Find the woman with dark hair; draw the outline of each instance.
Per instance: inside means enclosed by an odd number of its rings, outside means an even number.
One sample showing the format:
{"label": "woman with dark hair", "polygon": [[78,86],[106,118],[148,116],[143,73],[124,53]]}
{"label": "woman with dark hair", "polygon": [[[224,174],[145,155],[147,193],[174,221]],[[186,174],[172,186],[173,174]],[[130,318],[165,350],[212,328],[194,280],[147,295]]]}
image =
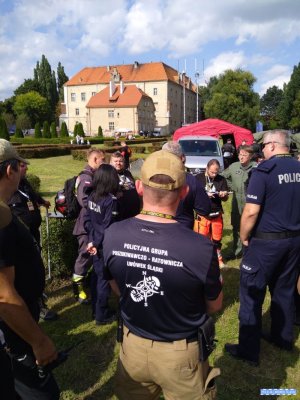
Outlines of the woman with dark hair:
{"label": "woman with dark hair", "polygon": [[107,280],[103,276],[103,270],[102,245],[105,229],[118,219],[117,202],[116,194],[119,188],[119,178],[115,168],[107,164],[103,164],[95,172],[93,178],[92,185],[89,189],[89,194],[87,206],[87,211],[84,226],[88,234],[89,240],[87,250],[93,258],[93,268],[91,282],[91,294],[93,318],[95,318],[96,324],[101,325],[111,323],[115,318],[115,314],[108,308],[108,300],[110,293],[110,286]]}
{"label": "woman with dark hair", "polygon": [[225,266],[222,258],[221,249],[222,244],[221,244],[223,229],[223,220],[222,213],[223,215],[222,201],[226,201],[228,198],[228,186],[225,178],[219,175],[220,165],[219,161],[216,159],[211,159],[207,165],[205,173],[199,174],[196,177],[205,189],[211,202],[211,212],[207,215],[197,215],[197,219],[195,222],[194,230],[197,232],[209,237],[213,242],[217,249],[219,264],[220,268]]}

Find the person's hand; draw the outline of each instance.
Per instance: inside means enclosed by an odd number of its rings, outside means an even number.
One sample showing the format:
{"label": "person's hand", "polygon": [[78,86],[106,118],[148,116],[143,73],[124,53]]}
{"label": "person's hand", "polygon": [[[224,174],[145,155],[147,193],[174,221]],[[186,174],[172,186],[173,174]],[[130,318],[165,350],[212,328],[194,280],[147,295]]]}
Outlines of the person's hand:
{"label": "person's hand", "polygon": [[249,240],[248,239],[243,241],[242,242],[243,246],[248,247],[249,245]]}
{"label": "person's hand", "polygon": [[91,241],[87,246],[87,252],[91,255],[96,255],[97,253],[97,249],[93,244]]}
{"label": "person's hand", "polygon": [[215,197],[215,193],[213,192],[207,192],[209,198],[214,198]]}
{"label": "person's hand", "polygon": [[226,191],[220,191],[219,193],[219,197],[222,198],[226,197],[228,194],[228,192]]}
{"label": "person's hand", "polygon": [[33,351],[36,359],[36,364],[39,365],[44,366],[55,360],[57,357],[57,352],[54,344],[51,339],[47,336],[43,334],[42,335],[41,339],[37,342],[37,344],[32,346]]}

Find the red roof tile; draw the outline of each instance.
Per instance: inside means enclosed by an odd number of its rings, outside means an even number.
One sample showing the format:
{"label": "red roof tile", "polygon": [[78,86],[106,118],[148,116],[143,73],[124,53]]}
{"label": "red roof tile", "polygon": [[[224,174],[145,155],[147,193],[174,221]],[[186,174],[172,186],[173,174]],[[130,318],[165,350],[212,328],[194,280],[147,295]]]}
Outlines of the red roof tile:
{"label": "red roof tile", "polygon": [[147,97],[151,102],[151,98],[145,93],[134,85],[129,85],[124,87],[124,91],[121,95],[120,90],[120,86],[116,86],[116,89],[112,97],[110,97],[110,91],[108,86],[104,89],[92,97],[89,101],[86,106],[88,108],[104,108],[115,107],[113,108],[120,107],[134,107],[138,105],[143,97]]}
{"label": "red roof tile", "polygon": [[70,79],[69,81],[64,84],[67,86],[73,86],[102,83],[108,84],[111,79],[111,74],[115,68],[120,75],[120,79],[125,82],[134,82],[157,81],[162,81],[169,80],[178,83],[178,72],[173,68],[161,62],[154,62],[152,63],[120,65],[105,67],[107,66],[97,67],[88,67],[84,68]]}

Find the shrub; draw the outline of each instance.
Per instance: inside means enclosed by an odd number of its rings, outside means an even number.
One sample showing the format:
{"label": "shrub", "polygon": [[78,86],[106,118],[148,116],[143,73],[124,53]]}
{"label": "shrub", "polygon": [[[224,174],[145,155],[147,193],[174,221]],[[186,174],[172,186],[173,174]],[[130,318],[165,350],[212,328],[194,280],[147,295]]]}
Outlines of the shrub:
{"label": "shrub", "polygon": [[77,130],[78,126],[77,122],[74,126],[73,135],[74,138],[78,135]]}
{"label": "shrub", "polygon": [[85,150],[72,150],[72,152],[71,153],[74,160],[82,161],[86,161],[87,159],[87,151]]}
{"label": "shrub", "polygon": [[40,125],[38,122],[35,124],[35,128],[34,137],[37,138],[42,138],[42,134],[41,130]]}
{"label": "shrub", "polygon": [[39,177],[33,174],[28,173],[27,175],[26,173],[26,177],[33,188],[35,192],[39,192],[40,190],[40,184],[41,182]]}
{"label": "shrub", "polygon": [[0,138],[5,139],[9,141],[10,139],[10,138],[7,127],[5,120],[1,117],[0,120]]}
{"label": "shrub", "polygon": [[103,137],[103,131],[101,126],[99,126],[98,129],[98,137]]}
{"label": "shrub", "polygon": [[67,126],[65,122],[63,121],[61,125],[60,136],[63,137],[69,137]]}
{"label": "shrub", "polygon": [[51,138],[50,130],[48,121],[45,121],[43,124],[43,138]]}
{"label": "shrub", "polygon": [[[81,122],[77,124],[77,127],[76,134],[83,137],[85,136],[85,133],[84,132],[82,123]],[[76,136],[75,134],[74,132],[74,136]]]}
{"label": "shrub", "polygon": [[56,125],[54,121],[51,123],[50,130],[51,138],[56,138],[58,137],[56,127]]}
{"label": "shrub", "polygon": [[21,128],[19,127],[17,127],[15,133],[14,137],[17,138],[24,138],[23,132]]}
{"label": "shrub", "polygon": [[45,219],[44,217],[41,227],[43,252],[42,252],[44,261],[46,268],[48,265],[48,247],[49,249],[50,257],[51,273],[52,277],[58,277],[63,278],[68,277],[72,274],[74,265],[77,255],[77,242],[72,233],[75,221],[72,221],[63,219],[49,218],[49,231],[47,235],[47,228]]}

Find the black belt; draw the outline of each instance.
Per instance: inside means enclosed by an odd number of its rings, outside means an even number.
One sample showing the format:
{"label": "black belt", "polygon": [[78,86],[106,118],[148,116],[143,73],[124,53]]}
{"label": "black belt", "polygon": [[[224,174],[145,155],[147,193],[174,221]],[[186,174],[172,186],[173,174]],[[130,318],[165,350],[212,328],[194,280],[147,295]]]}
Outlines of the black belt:
{"label": "black belt", "polygon": [[260,239],[271,240],[282,239],[291,238],[295,237],[300,236],[300,230],[296,231],[292,231],[276,232],[256,232],[252,237]]}

